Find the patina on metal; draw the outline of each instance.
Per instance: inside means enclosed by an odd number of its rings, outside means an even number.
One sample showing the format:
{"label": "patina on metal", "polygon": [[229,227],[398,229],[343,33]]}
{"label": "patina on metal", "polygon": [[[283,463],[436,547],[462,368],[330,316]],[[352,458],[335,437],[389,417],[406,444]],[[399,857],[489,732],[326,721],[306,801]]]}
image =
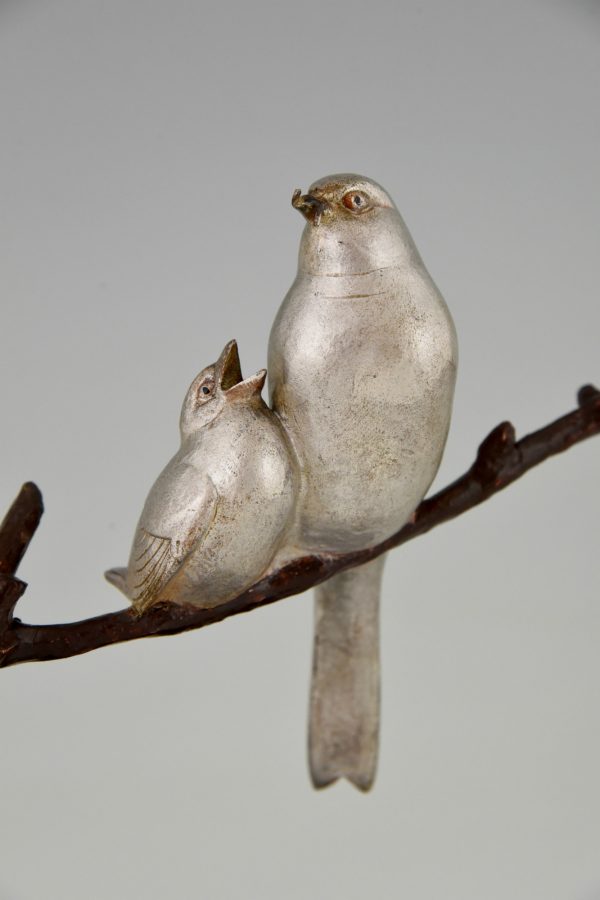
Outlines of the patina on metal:
{"label": "patina on metal", "polygon": [[[347,553],[382,542],[407,522],[425,494],[438,468],[449,428],[457,362],[456,333],[445,302],[433,282],[392,199],[376,181],[354,174],[339,174],[317,180],[305,195],[296,190],[291,203],[307,220],[301,240],[297,275],[278,313],[270,337],[268,366],[271,403],[288,433],[299,461],[301,485],[295,541],[305,551]],[[378,606],[382,559],[365,569],[344,573],[317,590],[309,736],[310,767],[315,786],[324,786],[343,776],[365,791],[372,785],[376,769],[379,716]]]}
{"label": "patina on metal", "polygon": [[263,370],[243,381],[236,342],[230,340],[216,363],[207,367],[194,379],[186,394],[180,418],[181,446],[155,483],[147,499],[137,527],[127,569],[111,569],[105,576],[125,593],[139,613],[160,602],[189,604],[203,608],[215,607],[233,597],[264,575],[288,536],[296,497],[294,463],[280,422],[262,400],[261,393],[267,372]]}

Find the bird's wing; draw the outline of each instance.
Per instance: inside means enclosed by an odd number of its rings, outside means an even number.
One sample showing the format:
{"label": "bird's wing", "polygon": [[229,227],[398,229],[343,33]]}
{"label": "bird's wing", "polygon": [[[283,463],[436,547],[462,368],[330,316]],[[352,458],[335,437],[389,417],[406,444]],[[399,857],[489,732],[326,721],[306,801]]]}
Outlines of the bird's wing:
{"label": "bird's wing", "polygon": [[189,507],[182,511],[183,529],[173,524],[169,530],[173,534],[158,534],[141,523],[136,534],[128,575],[130,598],[135,605],[143,609],[150,606],[159,593],[176,573],[189,553],[202,541],[215,518],[218,501],[218,492],[209,476],[206,480],[206,489],[201,496],[201,501],[191,517]]}

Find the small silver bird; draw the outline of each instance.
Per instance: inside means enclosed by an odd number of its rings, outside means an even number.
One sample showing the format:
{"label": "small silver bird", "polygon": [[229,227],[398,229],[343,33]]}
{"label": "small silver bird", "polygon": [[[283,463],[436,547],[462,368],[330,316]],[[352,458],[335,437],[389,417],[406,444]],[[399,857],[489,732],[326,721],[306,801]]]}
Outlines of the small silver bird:
{"label": "small silver bird", "polygon": [[286,541],[296,497],[294,462],[282,425],[261,398],[266,369],[243,381],[236,342],[230,340],[216,363],[207,367],[193,381],[184,400],[180,419],[181,445],[151,489],[137,527],[127,569],[110,569],[105,577],[123,591],[140,613],[161,601],[211,608],[229,600],[265,575],[277,553]]}
{"label": "small silver bird", "polygon": [[[378,183],[357,174],[328,175],[313,184],[306,195],[296,190],[291,202],[307,219],[301,242],[297,276],[282,304],[272,328],[268,360],[271,403],[286,428],[299,460],[301,483],[296,541],[307,552],[344,552],[366,548],[390,536],[406,522],[424,496],[438,469],[449,426],[457,362],[457,344],[453,323],[443,299],[432,280],[392,199]],[[372,785],[376,768],[379,720],[378,608],[383,557],[366,565],[338,574],[316,590],[315,634],[309,729],[310,768],[314,784],[320,788],[343,776],[365,791]]]}

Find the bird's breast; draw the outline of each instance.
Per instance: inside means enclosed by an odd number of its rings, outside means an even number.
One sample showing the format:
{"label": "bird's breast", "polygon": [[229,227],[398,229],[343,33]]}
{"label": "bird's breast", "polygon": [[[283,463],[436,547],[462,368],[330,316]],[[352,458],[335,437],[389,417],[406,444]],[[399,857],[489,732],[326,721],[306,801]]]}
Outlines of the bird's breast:
{"label": "bird's breast", "polygon": [[412,512],[430,483],[437,468],[448,429],[456,367],[456,342],[454,329],[443,299],[425,272],[392,267],[347,276],[299,275],[284,301],[272,330],[269,355],[270,387],[273,406],[287,427],[301,462],[304,478],[304,523],[309,541],[339,550],[364,545],[392,532]]}

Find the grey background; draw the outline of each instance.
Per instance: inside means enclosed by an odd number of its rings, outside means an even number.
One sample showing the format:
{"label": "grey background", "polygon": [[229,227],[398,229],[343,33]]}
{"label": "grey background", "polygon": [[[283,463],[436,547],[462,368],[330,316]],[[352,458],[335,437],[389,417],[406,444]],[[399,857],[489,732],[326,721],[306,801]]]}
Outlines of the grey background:
{"label": "grey background", "polygon": [[[20,572],[31,585],[18,611],[27,622],[87,617],[120,606],[120,596],[101,579],[104,567],[124,563],[145,492],[177,445],[178,411],[189,381],[235,335],[246,372],[263,366],[271,320],[293,276],[302,221],[289,207],[290,192],[331,171],[354,170],[376,177],[394,196],[456,319],[462,353],[454,419],[438,487],[465,470],[486,430],[509,416],[522,434],[573,408],[575,390],[586,381],[599,381],[600,7],[598,0],[472,0],[219,3],[62,0],[0,2],[0,293],[2,305],[0,506],[5,509],[23,480],[33,477],[43,488],[48,512]],[[366,798],[344,784],[319,795],[308,786],[304,755],[312,609],[308,594],[191,635],[112,647],[74,660],[13,668],[0,673],[0,900],[203,898],[481,900],[593,900],[600,897],[600,617],[598,571],[600,445],[596,439],[547,464],[483,507],[394,553],[387,566],[383,615],[384,721],[379,781]]]}

